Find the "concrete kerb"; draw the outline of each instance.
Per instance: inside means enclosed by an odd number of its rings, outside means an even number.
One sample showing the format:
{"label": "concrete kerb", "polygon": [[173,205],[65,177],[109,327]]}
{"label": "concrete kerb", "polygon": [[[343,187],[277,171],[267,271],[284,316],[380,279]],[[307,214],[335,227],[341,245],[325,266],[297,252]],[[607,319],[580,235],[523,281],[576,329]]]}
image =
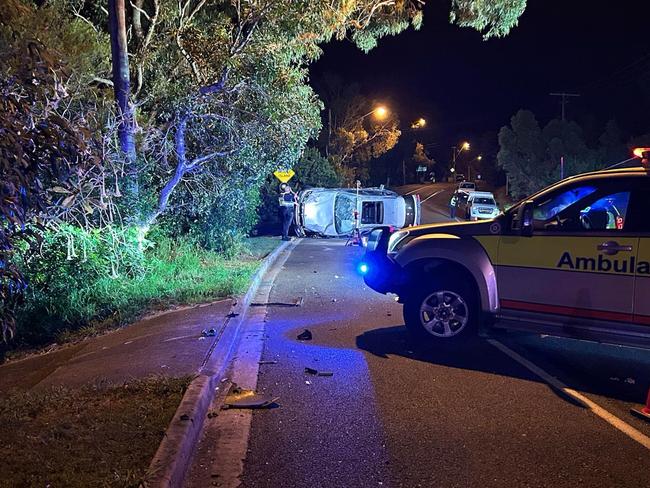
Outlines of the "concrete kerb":
{"label": "concrete kerb", "polygon": [[234,303],[220,336],[211,350],[204,365],[189,385],[168,427],[148,470],[145,485],[152,488],[160,488],[181,487],[188,468],[205,419],[219,383],[230,361],[242,324],[246,318],[250,304],[266,272],[284,250],[293,249],[300,240],[284,242],[265,258],[254,276],[246,294]]}

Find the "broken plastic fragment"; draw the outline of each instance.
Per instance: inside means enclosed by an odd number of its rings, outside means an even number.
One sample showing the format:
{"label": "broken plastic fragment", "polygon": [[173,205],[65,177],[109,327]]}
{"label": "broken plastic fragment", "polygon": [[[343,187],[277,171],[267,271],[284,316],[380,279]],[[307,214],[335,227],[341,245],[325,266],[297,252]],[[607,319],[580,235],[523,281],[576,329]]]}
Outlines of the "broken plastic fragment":
{"label": "broken plastic fragment", "polygon": [[308,374],[319,376],[333,376],[333,372],[327,371],[319,371],[313,368],[307,367],[306,366],[304,372]]}
{"label": "broken plastic fragment", "polygon": [[312,336],[313,338],[311,331],[307,329],[306,329],[296,337],[299,340],[305,341],[312,340]]}

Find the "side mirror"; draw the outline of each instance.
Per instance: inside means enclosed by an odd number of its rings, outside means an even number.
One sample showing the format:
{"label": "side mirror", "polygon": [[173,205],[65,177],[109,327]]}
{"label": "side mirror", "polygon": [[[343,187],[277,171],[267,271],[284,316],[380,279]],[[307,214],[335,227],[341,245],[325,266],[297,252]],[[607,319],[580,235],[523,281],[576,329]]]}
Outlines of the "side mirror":
{"label": "side mirror", "polygon": [[528,200],[521,206],[518,213],[519,227],[520,233],[522,236],[529,237],[533,235],[533,215],[534,203],[532,200]]}

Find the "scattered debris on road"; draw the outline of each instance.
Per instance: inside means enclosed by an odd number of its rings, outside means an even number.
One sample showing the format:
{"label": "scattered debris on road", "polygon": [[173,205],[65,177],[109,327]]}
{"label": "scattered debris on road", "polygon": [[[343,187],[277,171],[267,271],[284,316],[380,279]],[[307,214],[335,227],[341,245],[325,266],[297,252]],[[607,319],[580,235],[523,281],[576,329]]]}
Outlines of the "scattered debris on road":
{"label": "scattered debris on road", "polygon": [[313,368],[307,367],[305,367],[304,371],[305,373],[317,376],[333,376],[333,372],[329,371],[320,371]]}
{"label": "scattered debris on road", "polygon": [[296,339],[303,341],[307,341],[312,340],[313,337],[311,331],[307,329],[306,329],[296,337],[298,338]]}
{"label": "scattered debris on road", "polygon": [[251,303],[250,307],[300,307],[303,305],[304,299],[303,297],[298,297],[295,301],[291,302],[278,302],[256,303]]}
{"label": "scattered debris on road", "polygon": [[216,336],[216,330],[213,328],[209,328],[211,329],[203,329],[201,333],[202,336],[205,337],[212,337]]}
{"label": "scattered debris on road", "polygon": [[230,392],[226,398],[222,409],[252,409],[273,408],[277,406],[277,401],[280,397],[273,397],[269,395],[261,395],[252,390],[243,389],[235,385],[233,385]]}
{"label": "scattered debris on road", "polygon": [[263,360],[258,362],[259,365],[271,365],[276,364],[279,362],[275,360]]}

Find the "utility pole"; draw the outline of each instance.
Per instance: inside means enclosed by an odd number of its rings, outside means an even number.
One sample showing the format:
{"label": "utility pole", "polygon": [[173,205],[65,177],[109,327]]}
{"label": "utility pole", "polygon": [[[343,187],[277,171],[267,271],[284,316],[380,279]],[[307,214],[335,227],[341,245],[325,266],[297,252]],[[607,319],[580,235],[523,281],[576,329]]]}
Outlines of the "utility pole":
{"label": "utility pole", "polygon": [[561,92],[563,93],[551,93],[548,95],[553,96],[561,97],[561,119],[563,122],[566,120],[566,116],[565,107],[568,102],[568,98],[571,97],[580,97],[580,94]]}
{"label": "utility pole", "polygon": [[[568,102],[568,97],[580,97],[580,94],[562,92],[560,93],[550,93],[549,96],[556,96],[561,97],[561,118],[562,122],[566,122],[566,116],[565,107]],[[560,161],[560,180],[564,179],[564,156],[561,156]]]}

